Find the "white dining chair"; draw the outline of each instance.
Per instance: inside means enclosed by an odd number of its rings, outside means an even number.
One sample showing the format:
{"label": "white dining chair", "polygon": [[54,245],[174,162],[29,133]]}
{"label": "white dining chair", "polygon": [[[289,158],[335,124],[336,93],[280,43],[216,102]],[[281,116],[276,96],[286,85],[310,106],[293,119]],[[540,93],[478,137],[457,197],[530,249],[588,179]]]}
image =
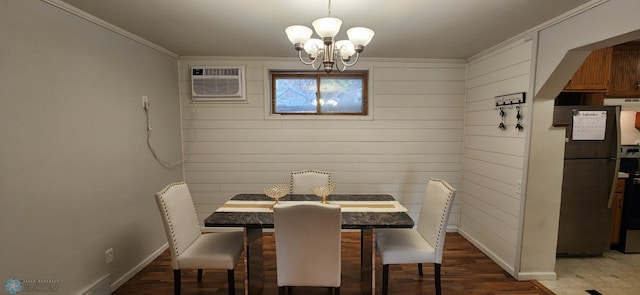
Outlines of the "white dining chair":
{"label": "white dining chair", "polygon": [[187,184],[183,181],[168,185],[154,195],[162,216],[169,245],[174,273],[174,294],[178,295],[181,291],[181,269],[198,269],[197,275],[198,281],[202,281],[202,269],[227,269],[228,288],[229,294],[235,294],[235,282],[234,269],[243,250],[244,244],[244,235],[242,231],[211,233],[203,234]]}
{"label": "white dining chair", "polygon": [[302,170],[302,171],[291,172],[291,186],[290,184],[292,194],[311,194],[310,186],[314,185],[325,186],[329,185],[331,182],[331,173],[323,171],[315,170]]}
{"label": "white dining chair", "polygon": [[389,264],[408,264],[417,263],[419,275],[423,276],[422,263],[433,263],[436,294],[441,295],[441,269],[443,249],[446,233],[446,228],[456,191],[445,180],[430,178],[427,184],[416,228],[409,229],[376,229],[376,246],[383,265],[382,295],[388,294],[389,271]]}
{"label": "white dining chair", "polygon": [[333,289],[336,295],[340,295],[341,277],[341,210],[339,205],[310,202],[302,204],[277,204],[273,209],[276,255],[277,283],[280,295],[286,294],[286,290],[291,291],[291,286],[320,287],[328,287]]}

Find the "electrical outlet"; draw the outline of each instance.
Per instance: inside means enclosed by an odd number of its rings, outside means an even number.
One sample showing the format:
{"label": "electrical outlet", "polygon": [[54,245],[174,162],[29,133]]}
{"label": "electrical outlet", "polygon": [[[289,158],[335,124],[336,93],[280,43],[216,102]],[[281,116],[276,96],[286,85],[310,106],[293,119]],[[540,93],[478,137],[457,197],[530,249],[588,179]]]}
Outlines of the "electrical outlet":
{"label": "electrical outlet", "polygon": [[149,101],[147,96],[142,96],[142,106],[143,108],[147,108],[149,104]]}
{"label": "electrical outlet", "polygon": [[520,195],[521,194],[522,186],[521,180],[518,180],[516,183],[516,194]]}
{"label": "electrical outlet", "polygon": [[105,251],[106,264],[111,264],[114,260],[114,255],[113,248],[111,248]]}

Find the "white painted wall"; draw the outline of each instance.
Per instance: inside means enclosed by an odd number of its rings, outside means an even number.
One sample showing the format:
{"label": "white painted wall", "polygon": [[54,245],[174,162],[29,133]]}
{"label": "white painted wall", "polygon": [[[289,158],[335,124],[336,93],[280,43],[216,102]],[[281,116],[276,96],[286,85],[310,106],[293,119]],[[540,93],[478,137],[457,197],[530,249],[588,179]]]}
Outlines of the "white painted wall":
{"label": "white painted wall", "polygon": [[562,178],[565,128],[552,128],[553,100],[592,49],[604,47],[640,38],[640,19],[636,16],[640,8],[640,0],[611,0],[552,25],[539,30],[536,60],[534,100],[532,106],[532,123],[529,165],[527,175],[524,222],[522,232],[521,266],[518,275],[518,279],[555,279],[555,258]]}
{"label": "white painted wall", "polygon": [[[165,170],[146,151],[141,95],[151,97],[154,142],[160,153],[171,159],[180,157],[180,122],[185,133],[186,177],[192,187],[201,219],[237,192],[259,192],[265,186],[288,180],[289,171],[310,168],[332,171],[340,193],[379,192],[394,194],[416,215],[427,176],[443,177],[461,191],[449,226],[459,225],[474,242],[520,279],[543,278],[553,274],[561,181],[561,140],[565,129],[550,127],[554,97],[591,49],[638,38],[640,19],[634,16],[640,5],[637,0],[613,0],[541,30],[532,43],[535,68],[535,100],[527,103],[524,135],[494,134],[497,112],[487,105],[492,97],[509,88],[499,79],[517,79],[517,63],[507,57],[528,42],[505,45],[469,62],[469,86],[465,88],[465,61],[366,61],[361,61],[360,66],[371,70],[373,117],[367,120],[307,119],[267,119],[264,114],[268,91],[267,68],[298,68],[296,61],[260,58],[233,60],[220,58],[186,57],[179,62],[179,94],[184,116],[179,122],[174,59],[39,1],[0,1],[0,136],[0,213],[2,224],[0,277],[26,279],[56,279],[62,282],[61,293],[76,293],[106,273],[112,273],[114,280],[125,277],[166,242],[160,223],[148,221],[160,218],[150,196],[166,183],[181,179],[180,169]],[[247,65],[249,103],[194,105],[189,102],[188,65]],[[521,250],[514,246],[513,223],[517,218],[521,224]],[[518,199],[513,181],[519,175],[528,175],[523,181],[524,199]],[[111,266],[104,265],[104,250],[114,247],[117,261]],[[493,199],[524,203],[525,211],[508,204],[487,204]],[[483,64],[485,60],[495,60],[495,65]],[[493,141],[506,143],[501,149]],[[529,131],[531,144],[525,142]],[[469,102],[463,99],[468,90]],[[523,80],[512,85],[523,86]]]}
{"label": "white painted wall", "polygon": [[[145,118],[141,103],[141,95],[148,95],[151,101],[151,123],[154,129],[152,141],[160,154],[169,159],[178,160],[181,154],[181,142],[176,59],[41,1],[0,1],[0,234],[0,279],[4,282],[11,278],[26,280],[59,280],[58,294],[77,294],[109,272],[114,283],[125,277],[166,243],[163,226],[152,195],[166,184],[183,179],[181,166],[166,170],[154,160],[146,147]],[[105,249],[114,248],[115,262],[109,266],[105,262]]]}
{"label": "white painted wall", "polygon": [[[590,8],[573,14],[563,20],[532,30],[533,38],[529,47],[533,65],[530,71],[520,73],[534,81],[535,95],[530,95],[534,100],[527,102],[530,125],[524,132],[530,132],[529,144],[525,138],[521,147],[513,142],[501,145],[517,155],[525,155],[521,162],[515,161],[513,173],[499,181],[486,177],[476,185],[468,175],[479,178],[470,172],[479,164],[467,160],[467,151],[473,143],[472,133],[474,122],[497,117],[489,114],[475,115],[471,106],[477,98],[473,93],[474,70],[484,70],[490,78],[487,82],[496,81],[497,85],[509,76],[501,72],[492,72],[491,68],[485,69],[473,59],[469,63],[468,92],[466,122],[463,185],[464,197],[461,206],[460,232],[518,279],[555,279],[555,252],[562,180],[562,162],[564,151],[564,128],[551,127],[553,112],[553,100],[592,49],[609,46],[637,38],[640,25],[632,12],[639,10],[640,1],[592,1]],[[523,196],[517,200],[521,207],[509,206],[509,202],[497,202],[518,195],[513,185],[514,177],[522,177]],[[489,175],[499,175],[505,164],[489,166],[497,157],[485,157],[481,162]],[[479,60],[498,56],[508,48],[513,48],[519,41],[513,42],[480,55]],[[498,147],[497,143],[505,139],[486,133],[481,139],[493,142]],[[500,93],[500,88],[485,82],[484,87],[491,90],[485,97]],[[524,79],[512,85],[528,86]],[[523,58],[527,55],[521,51]],[[498,68],[502,64],[496,62]]]}
{"label": "white painted wall", "polygon": [[501,130],[497,128],[500,122],[499,109],[495,107],[495,96],[524,92],[527,98],[530,94],[530,80],[532,48],[532,41],[518,40],[472,61],[468,64],[464,146],[463,177],[463,192],[461,196],[461,207],[459,231],[464,237],[471,241],[505,269],[513,275],[516,268],[519,243],[522,198],[519,192],[526,161],[525,155],[526,135],[531,127],[527,122],[528,102],[521,105],[523,131],[515,130],[517,110],[515,106],[505,107],[506,118],[505,123],[507,130]]}
{"label": "white painted wall", "polygon": [[[593,1],[585,6],[589,8],[571,12],[568,17],[533,29],[521,37],[532,36],[524,45],[517,38],[471,59],[469,64],[467,108],[465,124],[463,175],[463,196],[461,206],[460,232],[515,277],[522,280],[555,278],[555,256],[562,178],[562,161],[564,153],[564,128],[552,127],[554,99],[592,49],[608,46],[639,38],[640,21],[632,15],[640,9],[638,1]],[[519,87],[536,90],[527,103],[524,138],[516,136],[497,136],[488,122],[498,123],[497,111],[491,112],[488,103],[492,96],[502,94],[505,87]],[[522,64],[522,71],[513,75],[501,68],[519,64],[512,56],[518,56],[532,66],[529,71]],[[515,182],[521,176],[523,196],[519,198]],[[484,152],[483,157],[477,156],[477,149]],[[528,50],[516,53],[519,46]],[[480,127],[487,129],[480,133]]]}
{"label": "white painted wall", "polygon": [[[288,182],[290,172],[303,169],[318,169],[332,172],[332,180],[337,183],[336,193],[386,193],[392,195],[409,208],[412,217],[416,217],[420,206],[427,178],[431,176],[445,179],[455,187],[460,187],[466,66],[464,61],[436,61],[424,60],[401,62],[359,61],[359,69],[370,69],[370,102],[372,109],[372,118],[295,118],[289,117],[272,118],[267,115],[269,106],[269,69],[308,69],[294,59],[252,59],[232,60],[220,58],[185,57],[180,59],[180,77],[185,153],[185,177],[191,188],[200,218],[204,219],[228,199],[239,193],[260,193],[264,187],[281,182]],[[189,68],[193,65],[234,65],[247,67],[248,103],[221,103],[195,104],[190,102],[190,83]],[[451,230],[456,228],[458,216],[457,202],[449,223]]]}

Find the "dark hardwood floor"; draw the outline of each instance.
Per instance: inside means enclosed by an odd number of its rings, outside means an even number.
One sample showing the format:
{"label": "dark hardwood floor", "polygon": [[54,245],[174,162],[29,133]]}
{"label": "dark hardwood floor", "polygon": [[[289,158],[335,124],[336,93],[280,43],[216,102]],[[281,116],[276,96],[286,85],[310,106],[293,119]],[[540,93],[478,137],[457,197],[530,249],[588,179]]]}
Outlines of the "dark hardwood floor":
{"label": "dark hardwood floor", "polygon": [[[453,294],[555,294],[536,281],[517,281],[460,235],[456,233],[447,233],[442,268],[442,293],[446,295]],[[117,295],[134,294],[173,294],[173,275],[170,254],[167,250],[140,272],[113,293]],[[432,265],[424,265],[424,277],[418,277],[417,269],[415,265],[391,265],[390,271],[389,294],[398,295],[421,294],[434,294],[433,269]],[[342,295],[360,294],[359,284],[360,280],[359,232],[344,232],[343,236]],[[182,294],[228,294],[226,285],[227,279],[226,270],[205,270],[202,282],[197,283],[195,270],[182,270]],[[265,233],[264,239],[265,257],[265,283],[263,295],[277,294],[274,239],[272,233]],[[235,270],[236,294],[244,294],[244,263],[239,263]],[[302,295],[315,294],[329,294],[326,288],[293,288],[293,293]],[[376,293],[380,295],[381,283],[381,267],[379,258],[376,260]]]}

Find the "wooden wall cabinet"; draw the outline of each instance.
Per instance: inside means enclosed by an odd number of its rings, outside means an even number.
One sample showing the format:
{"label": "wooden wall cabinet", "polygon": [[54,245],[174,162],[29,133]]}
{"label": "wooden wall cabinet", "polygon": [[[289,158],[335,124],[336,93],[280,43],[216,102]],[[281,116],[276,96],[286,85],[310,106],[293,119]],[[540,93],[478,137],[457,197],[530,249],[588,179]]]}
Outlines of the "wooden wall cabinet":
{"label": "wooden wall cabinet", "polygon": [[590,55],[585,60],[565,87],[563,91],[570,92],[606,92],[608,86],[611,73],[612,61],[612,47],[608,47],[592,51]]}
{"label": "wooden wall cabinet", "polygon": [[611,209],[612,211],[612,225],[610,239],[610,244],[615,245],[619,244],[620,237],[620,233],[624,195],[625,179],[618,179]]}
{"label": "wooden wall cabinet", "polygon": [[631,42],[613,47],[611,71],[611,79],[610,79],[606,94],[607,97],[640,97],[640,43],[636,42]]}

